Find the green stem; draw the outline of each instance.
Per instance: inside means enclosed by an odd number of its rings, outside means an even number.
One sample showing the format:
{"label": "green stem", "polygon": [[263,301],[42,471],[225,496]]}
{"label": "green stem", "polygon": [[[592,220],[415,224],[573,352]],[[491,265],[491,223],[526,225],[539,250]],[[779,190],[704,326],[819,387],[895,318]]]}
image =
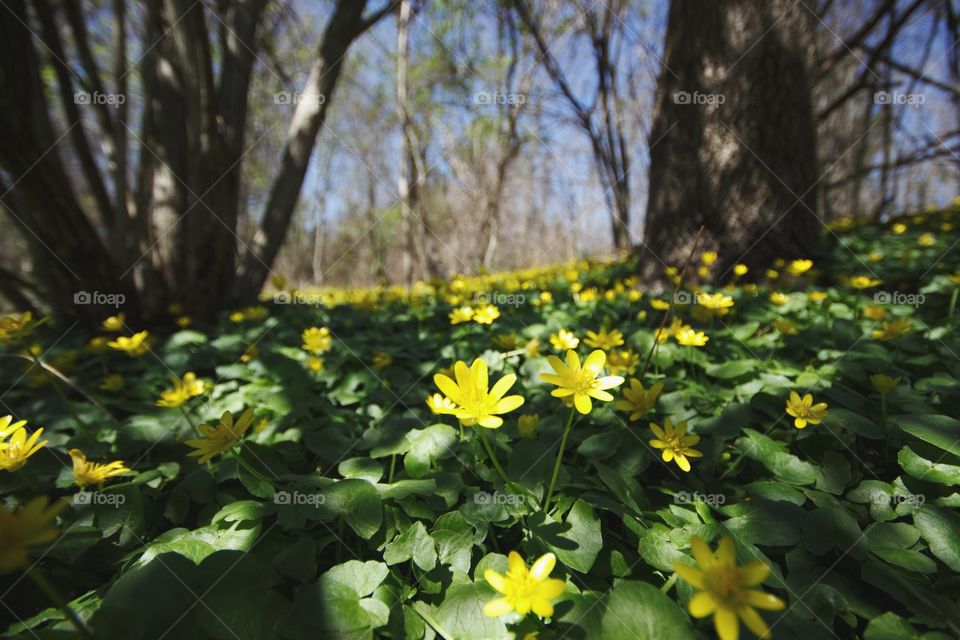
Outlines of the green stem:
{"label": "green stem", "polygon": [[396,458],[397,458],[396,454],[392,454],[391,459],[389,472],[388,479],[388,484],[392,484],[394,476],[396,463]]}
{"label": "green stem", "polygon": [[960,287],[956,287],[952,292],[951,297],[948,313],[948,320],[952,319],[954,315],[958,301],[958,297],[960,297]]}
{"label": "green stem", "polygon": [[73,611],[48,580],[36,570],[28,570],[27,574],[40,589],[54,604],[58,608],[62,611],[66,619],[70,621],[80,634],[85,638],[93,640],[94,636],[77,614]]}
{"label": "green stem", "polygon": [[189,414],[183,406],[184,405],[180,405],[181,412],[186,420],[198,437],[203,437],[201,433],[199,432],[198,428],[194,422],[190,417]]}
{"label": "green stem", "polygon": [[559,472],[563,455],[576,408],[572,406],[564,429],[558,454],[553,471],[551,480],[545,501],[543,505],[544,511],[548,507],[553,494],[554,488]]}
{"label": "green stem", "polygon": [[479,434],[480,439],[493,465],[507,487],[513,487],[513,484],[510,480],[500,464],[487,438],[484,428],[479,426],[475,429]]}
{"label": "green stem", "polygon": [[252,475],[273,487],[275,487],[274,483],[251,466],[247,461],[243,459],[239,451],[235,451],[234,456],[240,466],[241,466]]}
{"label": "green stem", "polygon": [[678,574],[674,573],[661,587],[660,590],[664,593],[668,593],[677,581]]}

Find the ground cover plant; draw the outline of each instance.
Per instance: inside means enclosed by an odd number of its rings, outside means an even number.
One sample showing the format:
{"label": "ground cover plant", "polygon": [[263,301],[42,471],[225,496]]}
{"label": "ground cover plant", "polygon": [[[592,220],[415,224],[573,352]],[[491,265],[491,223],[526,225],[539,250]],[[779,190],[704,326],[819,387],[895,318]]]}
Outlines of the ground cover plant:
{"label": "ground cover plant", "polygon": [[941,639],[960,637],[960,401],[957,315],[960,263],[954,250],[959,207],[871,225],[834,224],[815,259],[772,262],[766,272],[738,265],[722,274],[708,251],[665,269],[662,289],[640,290],[633,260],[589,261],[398,288],[291,291],[279,277],[261,304],[231,311],[210,327],[197,324],[172,305],[168,325],[145,330],[108,308],[95,335],[20,313],[0,322],[5,389],[0,427],[0,566],[5,638],[443,638],[454,640],[517,638],[794,638]]}

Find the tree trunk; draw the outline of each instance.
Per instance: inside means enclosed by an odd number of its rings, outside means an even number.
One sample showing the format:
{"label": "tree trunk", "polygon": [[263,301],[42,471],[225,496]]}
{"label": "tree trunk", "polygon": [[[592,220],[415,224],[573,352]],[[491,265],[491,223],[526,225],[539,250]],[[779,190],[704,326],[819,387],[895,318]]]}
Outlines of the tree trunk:
{"label": "tree trunk", "polygon": [[761,265],[776,257],[813,256],[818,235],[816,133],[811,90],[811,72],[814,59],[814,29],[810,12],[790,0],[674,0],[671,4],[666,36],[664,68],[658,82],[654,123],[650,138],[650,183],[641,271],[647,278],[661,272],[664,264],[679,265],[685,258],[701,225],[705,227],[701,249],[720,252],[719,276],[737,262]]}

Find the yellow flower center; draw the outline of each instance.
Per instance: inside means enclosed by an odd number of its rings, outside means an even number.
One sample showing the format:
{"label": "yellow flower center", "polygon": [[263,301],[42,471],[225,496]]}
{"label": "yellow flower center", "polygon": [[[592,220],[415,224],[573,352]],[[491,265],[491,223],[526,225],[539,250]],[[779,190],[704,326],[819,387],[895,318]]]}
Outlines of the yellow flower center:
{"label": "yellow flower center", "polygon": [[704,587],[717,602],[727,608],[737,610],[745,604],[745,591],[741,582],[740,572],[735,566],[719,565],[704,571]]}

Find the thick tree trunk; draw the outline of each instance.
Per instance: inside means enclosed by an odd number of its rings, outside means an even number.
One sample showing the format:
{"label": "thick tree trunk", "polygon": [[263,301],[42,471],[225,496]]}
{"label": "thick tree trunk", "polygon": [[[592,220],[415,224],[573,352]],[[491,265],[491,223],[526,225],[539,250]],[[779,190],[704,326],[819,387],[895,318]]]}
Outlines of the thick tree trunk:
{"label": "thick tree trunk", "polygon": [[812,256],[818,235],[816,134],[811,91],[811,72],[814,59],[814,29],[810,12],[790,0],[673,0],[666,35],[664,68],[658,82],[656,109],[650,143],[650,182],[641,270],[648,278],[661,272],[663,264],[678,265],[684,260],[701,224],[705,227],[701,248],[720,252],[720,275],[735,263],[762,264],[775,257]]}

